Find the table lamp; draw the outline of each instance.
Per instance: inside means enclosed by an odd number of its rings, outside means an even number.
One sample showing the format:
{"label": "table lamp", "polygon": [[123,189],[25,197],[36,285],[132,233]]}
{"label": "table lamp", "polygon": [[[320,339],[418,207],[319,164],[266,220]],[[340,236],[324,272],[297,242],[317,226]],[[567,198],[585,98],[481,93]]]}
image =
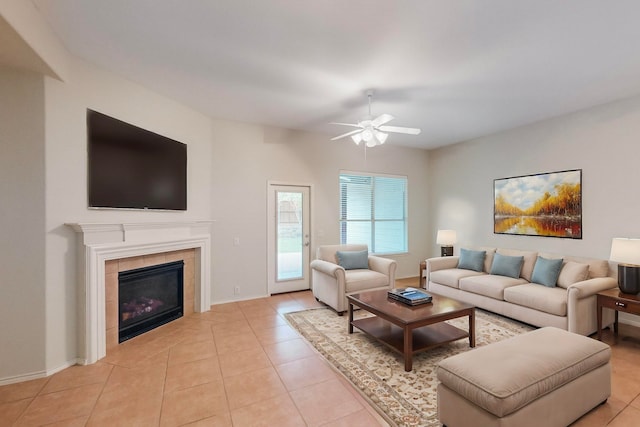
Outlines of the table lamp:
{"label": "table lamp", "polygon": [[438,230],[437,234],[436,243],[441,245],[441,256],[453,256],[453,246],[456,242],[456,230]]}
{"label": "table lamp", "polygon": [[617,238],[613,238],[611,247],[610,260],[618,263],[618,285],[621,292],[628,294],[636,294],[640,293],[640,239]]}

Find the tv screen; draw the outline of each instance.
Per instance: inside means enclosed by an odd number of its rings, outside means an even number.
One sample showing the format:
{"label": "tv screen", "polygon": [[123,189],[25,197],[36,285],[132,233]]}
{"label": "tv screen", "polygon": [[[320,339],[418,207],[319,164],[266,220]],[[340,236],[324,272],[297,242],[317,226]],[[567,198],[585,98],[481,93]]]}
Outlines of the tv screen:
{"label": "tv screen", "polygon": [[154,209],[165,210],[187,210],[187,145],[92,110],[87,110],[88,148],[88,199],[90,208]]}

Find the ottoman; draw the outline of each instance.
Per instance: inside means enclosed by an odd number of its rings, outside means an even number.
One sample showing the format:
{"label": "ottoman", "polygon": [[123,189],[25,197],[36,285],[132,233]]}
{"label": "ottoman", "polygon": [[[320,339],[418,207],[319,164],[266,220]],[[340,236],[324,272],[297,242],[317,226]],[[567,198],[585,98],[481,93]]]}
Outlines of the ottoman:
{"label": "ottoman", "polygon": [[590,338],[553,327],[546,327],[448,358],[441,362],[437,370],[437,376],[440,382],[437,389],[438,419],[447,427],[474,426],[565,427],[593,408],[607,400],[611,392],[610,349],[608,345]]}

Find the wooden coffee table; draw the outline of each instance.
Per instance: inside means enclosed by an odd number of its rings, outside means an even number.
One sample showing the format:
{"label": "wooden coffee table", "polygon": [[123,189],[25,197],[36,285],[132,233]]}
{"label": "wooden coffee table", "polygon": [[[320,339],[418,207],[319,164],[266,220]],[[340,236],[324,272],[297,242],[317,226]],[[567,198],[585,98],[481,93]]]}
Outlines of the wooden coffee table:
{"label": "wooden coffee table", "polygon": [[[475,306],[441,296],[433,295],[433,302],[417,306],[410,306],[387,297],[387,290],[378,290],[358,294],[348,295],[349,312],[349,323],[348,330],[349,334],[353,333],[354,326],[403,355],[405,364],[405,371],[411,371],[413,354],[431,349],[460,339],[468,337],[470,347],[475,347]],[[465,316],[469,316],[469,327],[467,331],[452,326],[444,321]],[[354,320],[353,315],[354,305],[376,316]]]}

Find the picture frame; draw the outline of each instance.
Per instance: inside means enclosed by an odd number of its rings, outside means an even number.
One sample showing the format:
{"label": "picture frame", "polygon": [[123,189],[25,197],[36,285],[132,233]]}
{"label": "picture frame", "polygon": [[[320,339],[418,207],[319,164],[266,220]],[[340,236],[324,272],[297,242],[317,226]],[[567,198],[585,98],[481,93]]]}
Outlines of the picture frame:
{"label": "picture frame", "polygon": [[582,169],[574,169],[504,178],[494,179],[494,234],[506,234],[578,239],[582,239]]}

